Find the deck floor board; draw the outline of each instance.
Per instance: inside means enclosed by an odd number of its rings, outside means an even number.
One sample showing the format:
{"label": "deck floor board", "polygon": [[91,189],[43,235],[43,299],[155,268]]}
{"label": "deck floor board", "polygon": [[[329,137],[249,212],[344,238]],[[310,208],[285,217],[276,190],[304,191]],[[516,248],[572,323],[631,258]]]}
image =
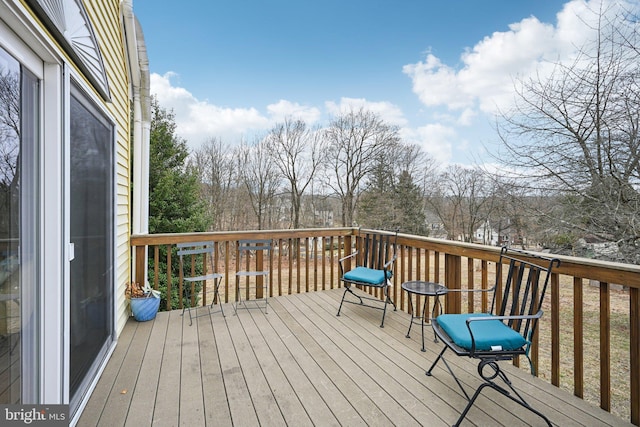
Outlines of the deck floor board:
{"label": "deck floor board", "polygon": [[[179,311],[159,313],[153,321],[142,323],[129,321],[78,422],[77,426],[196,426],[331,426],[452,425],[467,402],[444,366],[438,366],[430,378],[424,374],[442,348],[440,343],[434,343],[431,328],[425,328],[426,352],[421,352],[420,326],[415,324],[409,339],[406,334],[410,319],[408,313],[388,310],[384,328],[379,327],[382,312],[351,304],[344,306],[340,316],[335,316],[343,290],[329,290],[269,298],[269,314],[261,310],[240,310],[236,316],[230,304],[225,305],[226,318],[219,312],[207,315],[207,308],[200,308],[192,327]],[[506,366],[516,387],[534,407],[547,415],[555,425],[631,425],[624,421],[512,366]],[[544,425],[541,419],[492,390],[486,390],[469,413],[464,425]],[[467,359],[450,356],[446,359],[469,391],[480,385],[475,364]]]}

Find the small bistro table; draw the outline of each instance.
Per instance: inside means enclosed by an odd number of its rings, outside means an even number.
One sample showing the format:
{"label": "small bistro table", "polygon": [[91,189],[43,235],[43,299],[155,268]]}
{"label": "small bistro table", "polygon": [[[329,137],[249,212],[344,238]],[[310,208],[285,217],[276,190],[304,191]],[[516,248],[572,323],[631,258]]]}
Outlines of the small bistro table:
{"label": "small bistro table", "polygon": [[[441,311],[442,309],[442,304],[438,297],[447,293],[447,289],[444,285],[437,283],[425,281],[409,281],[402,283],[401,287],[409,294],[409,305],[411,312],[411,319],[408,331],[406,337],[410,339],[410,332],[415,320],[419,318],[421,319],[422,334],[422,352],[426,351],[424,341],[424,329],[426,312],[427,296],[431,296],[436,298],[434,304],[438,303]],[[422,316],[415,316],[414,313],[415,313],[413,305],[412,294],[420,295],[425,297],[423,305]],[[427,320],[431,321],[430,316]],[[434,341],[437,342],[437,336]]]}

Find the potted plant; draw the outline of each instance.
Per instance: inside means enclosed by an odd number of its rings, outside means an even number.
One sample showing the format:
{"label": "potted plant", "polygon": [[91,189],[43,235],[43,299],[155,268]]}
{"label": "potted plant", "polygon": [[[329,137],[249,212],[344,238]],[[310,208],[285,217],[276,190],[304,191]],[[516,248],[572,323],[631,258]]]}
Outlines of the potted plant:
{"label": "potted plant", "polygon": [[160,291],[154,290],[147,284],[143,287],[138,283],[132,282],[127,287],[125,294],[130,303],[131,312],[136,320],[141,322],[154,319],[159,308],[160,300]]}

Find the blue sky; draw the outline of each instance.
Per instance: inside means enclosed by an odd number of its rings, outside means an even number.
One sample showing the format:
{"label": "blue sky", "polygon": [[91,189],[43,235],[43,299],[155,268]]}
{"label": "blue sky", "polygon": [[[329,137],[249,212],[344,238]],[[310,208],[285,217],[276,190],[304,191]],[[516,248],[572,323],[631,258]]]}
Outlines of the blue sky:
{"label": "blue sky", "polygon": [[194,149],[213,136],[231,145],[267,132],[274,124],[288,116],[300,117],[312,125],[325,125],[331,116],[351,106],[363,106],[377,112],[388,122],[398,125],[405,140],[420,145],[441,164],[482,162],[487,160],[483,149],[498,140],[491,126],[496,106],[507,106],[512,97],[513,77],[524,77],[546,62],[570,55],[572,47],[583,44],[585,10],[616,0],[466,0],[450,1],[406,0],[243,1],[201,1],[135,0],[134,10],[143,27],[152,72],[151,91],[158,96],[161,106],[174,110],[179,133]]}

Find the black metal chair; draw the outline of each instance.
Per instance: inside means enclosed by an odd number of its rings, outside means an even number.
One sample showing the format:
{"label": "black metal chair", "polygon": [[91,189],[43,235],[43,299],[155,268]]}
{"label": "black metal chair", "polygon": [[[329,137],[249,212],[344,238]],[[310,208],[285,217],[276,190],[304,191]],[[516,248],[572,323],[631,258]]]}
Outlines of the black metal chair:
{"label": "black metal chair", "polygon": [[[469,402],[454,425],[459,426],[484,388],[490,387],[544,419],[548,425],[552,425],[547,417],[529,405],[513,386],[499,362],[511,360],[523,355],[528,359],[532,375],[535,375],[529,352],[538,323],[543,314],[541,307],[553,268],[559,266],[560,260],[504,247],[501,252],[496,273],[496,284],[489,290],[464,290],[448,289],[449,295],[453,292],[489,292],[493,294],[491,309],[490,313],[448,314],[441,314],[432,321],[433,330],[445,345],[437,358],[426,373],[429,377],[439,361],[443,362]],[[470,397],[443,356],[448,349],[458,356],[470,357],[479,361],[477,370],[483,382]],[[501,282],[503,264],[508,264],[508,272],[503,292],[496,292]],[[495,382],[499,378],[501,383]]]}
{"label": "black metal chair", "polygon": [[[206,315],[210,315],[215,301],[220,305],[220,311],[224,317],[224,313],[219,294],[220,279],[224,276],[215,272],[207,273],[208,266],[214,266],[213,260],[215,248],[214,242],[211,241],[207,242],[177,243],[179,262],[180,285],[183,281],[190,284],[184,294],[189,304],[183,304],[183,316],[186,309],[189,313],[190,325],[192,325],[192,319],[199,316],[192,316],[191,311],[191,305],[196,296],[195,293],[195,283],[199,282],[203,283],[209,280],[213,280],[214,295]],[[189,257],[191,268],[191,273],[187,275],[184,271],[184,258]],[[196,274],[197,269],[201,269],[202,274]],[[182,285],[180,290],[182,294]]]}
{"label": "black metal chair", "polygon": [[[267,239],[245,239],[238,241],[238,250],[236,280],[236,300],[234,306],[234,311],[236,315],[239,308],[263,308],[257,303],[260,299],[264,300],[265,315],[268,311],[268,297],[269,289],[268,280],[271,250],[272,250],[272,241]],[[246,300],[242,299],[241,286],[245,285],[245,293],[248,294],[252,276],[253,277],[256,291],[256,296],[255,305],[247,305]],[[251,258],[254,258],[253,269],[251,266]],[[262,295],[259,295],[258,289],[262,288]]]}
{"label": "black metal chair", "polygon": [[[397,232],[385,234],[365,234],[363,241],[362,248],[344,257],[339,260],[340,276],[345,288],[337,314],[339,317],[342,306],[345,302],[383,310],[382,321],[380,327],[384,327],[384,321],[388,304],[392,305],[395,311],[396,307],[389,294],[394,263],[397,257],[396,250]],[[363,287],[370,287],[382,289],[384,300],[356,294],[352,289],[352,285]],[[356,267],[345,272],[345,262],[349,259],[355,259]],[[369,304],[365,304],[364,300],[374,301],[383,304],[382,306]],[[353,295],[359,301],[350,301],[345,298],[347,294]]]}

